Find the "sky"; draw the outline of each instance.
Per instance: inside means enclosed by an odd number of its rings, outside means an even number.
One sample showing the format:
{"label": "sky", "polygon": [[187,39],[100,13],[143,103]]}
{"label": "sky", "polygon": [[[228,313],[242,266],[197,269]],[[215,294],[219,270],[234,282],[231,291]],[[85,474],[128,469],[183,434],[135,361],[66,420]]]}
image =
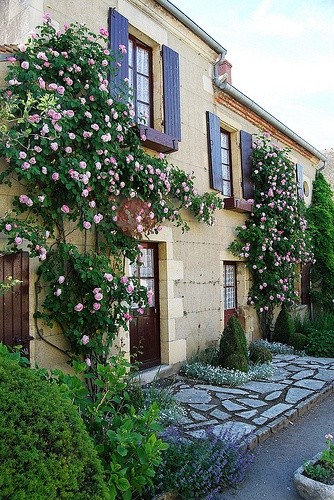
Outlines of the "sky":
{"label": "sky", "polygon": [[232,84],[241,91],[318,150],[334,148],[334,0],[171,0],[174,4],[227,50],[226,58],[232,65]]}

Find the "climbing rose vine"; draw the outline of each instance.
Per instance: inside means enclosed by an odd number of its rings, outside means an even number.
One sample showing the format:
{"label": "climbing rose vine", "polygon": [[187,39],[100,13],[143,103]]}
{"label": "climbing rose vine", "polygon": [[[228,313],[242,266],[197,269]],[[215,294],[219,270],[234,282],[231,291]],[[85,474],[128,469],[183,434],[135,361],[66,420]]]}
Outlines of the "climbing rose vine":
{"label": "climbing rose vine", "polygon": [[249,295],[248,302],[255,307],[259,315],[262,334],[264,338],[270,337],[274,308],[284,304],[291,305],[299,298],[296,289],[296,282],[300,277],[300,266],[313,258],[310,249],[310,238],[307,232],[307,225],[303,214],[305,210],[304,204],[297,191],[295,166],[289,158],[289,149],[283,149],[271,142],[270,135],[266,133],[256,138],[253,144],[252,162],[253,166],[252,176],[255,191],[253,211],[249,220],[242,226],[237,228],[237,239],[231,244],[231,249],[235,255],[245,259],[246,267],[250,270],[252,277],[252,285]]}
{"label": "climbing rose vine", "polygon": [[9,86],[1,92],[0,117],[0,154],[7,161],[7,168],[0,174],[0,181],[14,187],[12,209],[0,218],[0,229],[7,236],[7,251],[17,251],[27,246],[31,255],[41,260],[38,280],[43,292],[43,307],[38,306],[35,317],[52,326],[56,321],[70,341],[72,353],[83,355],[89,366],[107,358],[112,342],[121,326],[127,327],[132,317],[131,304],[137,304],[140,314],[152,297],[136,280],[124,274],[124,258],[140,263],[141,255],[139,240],[152,232],[159,232],[166,221],[172,222],[184,230],[190,229],[181,213],[187,208],[198,221],[213,224],[215,210],[222,207],[222,199],[214,193],[197,194],[193,176],[168,163],[164,155],[150,156],[142,147],[127,85],[111,94],[109,88],[114,69],[121,63],[122,46],[117,54],[111,54],[107,46],[107,32],[102,28],[98,36],[81,24],[66,25],[63,32],[56,32],[48,15],[45,21],[11,59],[7,80]]}

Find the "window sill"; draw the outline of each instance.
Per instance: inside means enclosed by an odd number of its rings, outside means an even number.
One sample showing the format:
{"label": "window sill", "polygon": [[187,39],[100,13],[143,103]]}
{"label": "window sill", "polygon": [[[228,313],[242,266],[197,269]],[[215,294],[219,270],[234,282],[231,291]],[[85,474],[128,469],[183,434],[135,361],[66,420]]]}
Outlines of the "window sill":
{"label": "window sill", "polygon": [[224,201],[224,209],[225,209],[241,213],[245,213],[252,212],[253,208],[253,203],[246,200],[233,197],[229,197],[231,198],[225,198]]}
{"label": "window sill", "polygon": [[[144,125],[140,124],[139,129],[140,136],[143,147],[159,152],[164,153],[169,153],[173,152],[178,151],[178,140],[169,135],[149,127]],[[143,134],[146,138],[146,140],[142,139]]]}

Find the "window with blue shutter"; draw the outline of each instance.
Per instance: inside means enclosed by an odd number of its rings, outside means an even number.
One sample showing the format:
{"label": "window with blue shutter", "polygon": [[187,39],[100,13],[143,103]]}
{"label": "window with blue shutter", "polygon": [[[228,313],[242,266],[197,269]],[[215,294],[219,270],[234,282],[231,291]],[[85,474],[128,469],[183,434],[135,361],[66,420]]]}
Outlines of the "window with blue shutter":
{"label": "window with blue shutter", "polygon": [[218,116],[208,111],[206,112],[207,119],[208,145],[209,156],[210,170],[210,187],[221,192],[223,191],[222,165],[221,160],[221,148],[220,125],[220,121]]}
{"label": "window with blue shutter", "polygon": [[219,117],[207,111],[207,113],[208,144],[210,165],[210,187],[219,191],[225,196],[233,196],[232,177],[231,144],[229,132],[220,128],[220,122]]}
{"label": "window with blue shutter", "polygon": [[179,54],[165,45],[162,46],[163,70],[164,107],[164,131],[179,141],[181,140],[181,129],[180,106],[180,89],[179,66]]}
{"label": "window with blue shutter", "polygon": [[254,198],[254,185],[251,177],[252,171],[252,145],[253,141],[252,138],[252,134],[248,133],[244,131],[240,131],[240,140],[241,156],[242,178],[242,182],[243,198],[246,200]]}
{"label": "window with blue shutter", "polygon": [[[152,128],[153,121],[153,111],[152,100],[149,104],[146,99],[141,99],[140,103],[135,102],[135,109],[142,109],[147,103],[151,106],[149,114],[151,118],[145,123],[139,123],[140,136],[145,139],[142,145],[159,152],[172,152],[178,150],[178,143],[181,139],[180,95],[179,56],[176,52],[166,46],[162,46],[161,52],[163,73],[163,90],[164,130],[162,131]],[[116,64],[116,75],[111,83],[111,89],[117,89],[124,79],[131,77],[133,74],[134,60],[130,60],[130,68],[128,55],[129,51],[129,29],[128,20],[123,16],[113,9],[109,10],[109,29],[110,49],[117,53],[120,45],[124,45],[127,51],[123,56],[123,61],[120,67]],[[130,49],[133,49],[135,38],[131,36],[131,45]],[[134,88],[134,99],[138,94],[138,89]],[[139,40],[137,46],[145,47]],[[134,52],[130,50],[130,58],[133,57]],[[153,83],[151,77],[150,87],[153,88]],[[137,53],[137,60],[135,64],[139,61]]]}
{"label": "window with blue shutter", "polygon": [[111,92],[117,94],[124,85],[124,80],[128,78],[128,43],[129,39],[128,20],[114,9],[109,9],[109,35],[110,47],[115,53],[120,55],[119,47],[123,45],[126,49],[119,60],[114,62],[111,69],[112,80],[111,81]]}

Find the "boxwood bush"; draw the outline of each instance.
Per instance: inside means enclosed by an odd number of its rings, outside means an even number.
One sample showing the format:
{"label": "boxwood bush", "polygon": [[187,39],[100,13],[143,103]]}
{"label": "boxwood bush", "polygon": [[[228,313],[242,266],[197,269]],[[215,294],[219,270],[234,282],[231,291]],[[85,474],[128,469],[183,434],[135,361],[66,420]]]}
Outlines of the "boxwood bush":
{"label": "boxwood bush", "polygon": [[102,499],[109,498],[103,476],[102,466],[98,458],[93,444],[75,407],[69,398],[62,393],[59,387],[40,379],[32,369],[19,367],[18,362],[0,353],[0,498],[9,498],[13,500],[32,499],[36,500],[49,499]]}

